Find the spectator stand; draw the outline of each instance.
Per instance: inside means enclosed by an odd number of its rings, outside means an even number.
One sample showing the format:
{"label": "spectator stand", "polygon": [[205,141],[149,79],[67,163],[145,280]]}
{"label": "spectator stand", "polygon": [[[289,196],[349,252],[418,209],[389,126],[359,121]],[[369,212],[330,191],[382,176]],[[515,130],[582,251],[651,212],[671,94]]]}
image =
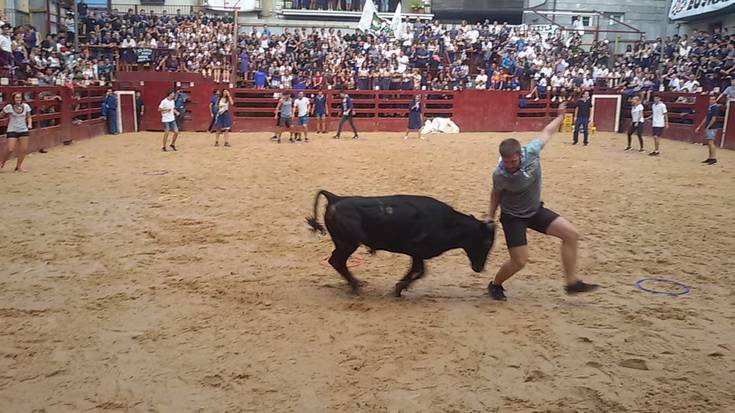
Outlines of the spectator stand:
{"label": "spectator stand", "polygon": [[[571,10],[560,10],[552,11],[539,9],[542,5],[528,8],[523,13],[533,15],[545,23],[541,25],[531,25],[530,28],[538,31],[550,33],[556,30],[567,36],[579,35],[579,46],[588,51],[600,41],[611,40],[614,45],[613,52],[618,54],[622,51],[620,46],[643,41],[645,33],[639,29],[620,20],[607,13],[597,11],[587,12],[582,12]],[[578,18],[589,23],[575,26],[573,20]],[[570,25],[565,25],[560,22],[570,21]],[[613,25],[617,29],[604,29]]]}

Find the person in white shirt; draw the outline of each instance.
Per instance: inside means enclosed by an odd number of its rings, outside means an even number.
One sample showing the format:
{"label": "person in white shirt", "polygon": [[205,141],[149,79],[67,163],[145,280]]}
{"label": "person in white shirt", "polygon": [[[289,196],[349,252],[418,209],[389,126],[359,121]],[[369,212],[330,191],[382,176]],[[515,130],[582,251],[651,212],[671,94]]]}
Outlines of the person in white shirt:
{"label": "person in white shirt", "polygon": [[0,67],[4,67],[10,65],[13,60],[12,47],[12,35],[10,32],[11,26],[8,24],[4,24],[0,21],[0,27],[2,28],[0,32]]}
{"label": "person in white shirt", "polygon": [[652,156],[656,156],[660,155],[659,148],[660,139],[664,129],[668,127],[668,114],[666,105],[661,101],[661,97],[658,95],[654,95],[654,102],[652,106],[652,128],[653,132],[655,149],[648,155]]}
{"label": "person in white shirt", "polygon": [[[304,142],[308,142],[308,116],[310,109],[310,102],[309,98],[305,97],[303,92],[299,92],[298,97],[294,102],[295,109],[297,118],[297,130],[304,135]],[[297,141],[301,139],[297,137]]]}
{"label": "person in white shirt", "polygon": [[552,97],[551,101],[553,102],[557,100],[562,101],[561,90],[563,79],[559,74],[555,73],[551,78],[551,93]]}
{"label": "person in white shirt", "polygon": [[700,84],[697,79],[696,81],[696,77],[694,74],[690,74],[692,75],[689,75],[689,79],[684,83],[683,89],[685,89],[689,92],[691,93],[695,93],[700,91]]}
{"label": "person in white shirt", "polygon": [[631,142],[633,131],[637,134],[640,146],[639,152],[643,152],[643,139],[642,137],[644,121],[645,121],[644,114],[644,108],[640,101],[640,97],[636,96],[632,98],[631,118],[631,124],[627,132],[627,139],[628,144],[624,151],[628,151],[632,149]]}
{"label": "person in white shirt", "polygon": [[681,85],[677,75],[673,74],[668,84],[669,88],[670,91],[677,92],[681,91]]}
{"label": "person in white shirt", "polygon": [[160,103],[158,109],[161,114],[161,120],[164,127],[164,131],[162,147],[162,151],[168,151],[166,149],[169,132],[173,132],[170,147],[172,150],[176,151],[175,145],[178,135],[178,128],[176,122],[176,117],[178,113],[175,109],[175,104],[174,100],[175,92],[171,91]]}
{"label": "person in white shirt", "polygon": [[475,88],[478,89],[483,89],[481,90],[487,89],[487,85],[488,77],[485,72],[485,69],[480,69],[480,73],[476,76],[475,81]]}
{"label": "person in white shirt", "polygon": [[581,36],[585,35],[584,34],[584,24],[583,20],[581,16],[576,16],[576,20],[575,18],[572,23],[573,29]]}

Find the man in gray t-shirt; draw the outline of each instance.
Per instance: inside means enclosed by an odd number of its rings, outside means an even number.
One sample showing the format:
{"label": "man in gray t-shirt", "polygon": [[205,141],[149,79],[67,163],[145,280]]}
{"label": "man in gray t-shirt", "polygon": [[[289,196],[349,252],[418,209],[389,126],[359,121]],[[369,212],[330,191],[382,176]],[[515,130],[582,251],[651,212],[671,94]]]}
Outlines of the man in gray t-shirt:
{"label": "man in gray t-shirt", "polygon": [[719,102],[722,97],[726,95],[727,98],[724,103],[727,104],[727,102],[731,101],[735,101],[735,78],[731,78],[731,85],[726,88],[725,89],[718,97],[715,102]]}
{"label": "man in gray t-shirt", "polygon": [[[277,105],[275,118],[278,119],[277,131],[276,132],[277,142],[281,143],[281,134],[285,131],[291,131],[293,115],[294,115],[294,108],[292,96],[291,94],[284,94]],[[294,141],[292,132],[289,141],[293,143]]]}
{"label": "man in gray t-shirt", "polygon": [[574,226],[565,219],[554,212],[544,207],[541,201],[541,184],[542,180],[540,155],[543,148],[560,126],[566,110],[566,102],[559,106],[558,116],[542,130],[539,138],[533,140],[524,147],[516,139],[505,139],[499,146],[501,158],[493,174],[493,186],[490,204],[490,218],[494,220],[498,206],[501,206],[501,220],[510,257],[501,267],[488,288],[491,297],[496,300],[506,300],[502,283],[524,267],[528,259],[528,251],[526,235],[527,228],[562,239],[562,261],[566,277],[566,291],[570,294],[592,291],[599,286],[585,283],[575,276],[578,234]]}

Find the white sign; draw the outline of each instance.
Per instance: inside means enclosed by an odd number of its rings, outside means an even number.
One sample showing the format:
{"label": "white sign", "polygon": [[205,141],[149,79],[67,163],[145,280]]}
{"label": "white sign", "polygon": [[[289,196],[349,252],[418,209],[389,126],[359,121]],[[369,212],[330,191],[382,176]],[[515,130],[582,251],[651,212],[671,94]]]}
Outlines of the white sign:
{"label": "white sign", "polygon": [[725,9],[726,8],[735,5],[735,0],[673,0],[671,6],[669,13],[669,17],[671,20],[675,20],[698,16],[699,15]]}
{"label": "white sign", "polygon": [[208,9],[218,10],[222,10],[231,11],[235,9],[239,9],[241,11],[249,11],[256,10],[256,0],[207,0],[206,4]]}

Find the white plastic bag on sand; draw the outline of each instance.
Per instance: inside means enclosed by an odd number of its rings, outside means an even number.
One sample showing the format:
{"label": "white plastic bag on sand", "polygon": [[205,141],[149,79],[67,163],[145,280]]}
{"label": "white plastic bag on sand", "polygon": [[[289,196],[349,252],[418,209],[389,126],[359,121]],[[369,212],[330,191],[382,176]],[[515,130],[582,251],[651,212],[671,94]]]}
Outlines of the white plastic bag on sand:
{"label": "white plastic bag on sand", "polygon": [[421,135],[427,135],[433,133],[459,133],[460,131],[459,127],[449,118],[433,118],[435,119],[425,121],[425,124],[421,131]]}

